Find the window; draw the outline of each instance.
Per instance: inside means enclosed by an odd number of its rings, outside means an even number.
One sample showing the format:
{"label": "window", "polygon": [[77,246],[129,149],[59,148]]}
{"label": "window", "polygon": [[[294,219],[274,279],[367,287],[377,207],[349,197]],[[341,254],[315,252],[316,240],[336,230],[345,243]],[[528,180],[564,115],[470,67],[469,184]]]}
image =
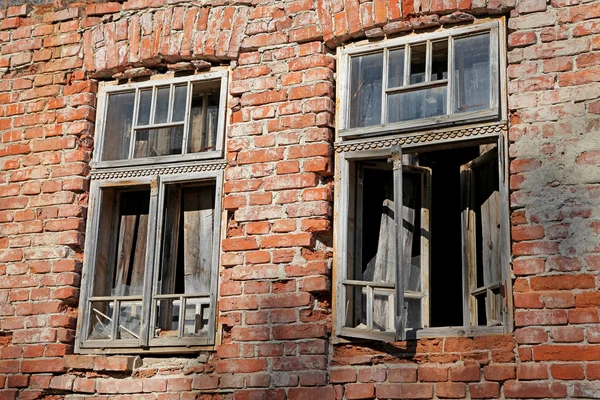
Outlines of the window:
{"label": "window", "polygon": [[499,107],[498,52],[493,49],[498,49],[498,23],[489,23],[471,27],[415,36],[408,39],[392,40],[378,44],[341,50],[340,71],[343,83],[340,95],[343,102],[339,131],[341,137],[377,135],[451,124],[499,119]]}
{"label": "window", "polygon": [[222,173],[225,164],[222,155],[226,91],[226,70],[209,74],[101,87],[97,138],[92,175],[78,331],[77,350],[83,352],[187,351],[214,344],[216,317],[216,297],[218,272]]}
{"label": "window", "polygon": [[[336,292],[336,336],[392,341],[418,337],[506,332],[511,326],[510,274],[506,156],[506,124],[500,104],[501,76],[499,66],[503,64],[497,39],[500,26],[494,22],[380,43],[341,51],[341,62],[351,66],[339,79],[350,79],[346,98],[343,85],[339,91],[343,99],[341,114],[348,117],[338,129],[336,172]],[[429,125],[436,121],[443,127],[448,121],[465,126],[430,129]],[[389,82],[383,89],[381,82]]]}

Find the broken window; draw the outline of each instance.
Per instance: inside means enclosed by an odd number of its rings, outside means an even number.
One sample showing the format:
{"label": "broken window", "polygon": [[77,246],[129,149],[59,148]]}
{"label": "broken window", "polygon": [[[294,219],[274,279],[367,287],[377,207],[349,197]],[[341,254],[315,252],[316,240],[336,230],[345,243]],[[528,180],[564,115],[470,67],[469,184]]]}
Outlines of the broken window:
{"label": "broken window", "polygon": [[170,160],[215,158],[219,156],[222,149],[222,133],[224,125],[224,115],[223,111],[226,94],[225,87],[222,83],[223,73],[213,73],[199,81],[197,77],[175,78],[167,82],[151,81],[123,88],[118,85],[106,88],[105,93],[101,94],[101,100],[105,105],[104,112],[100,114],[99,124],[103,132],[100,145],[102,151],[95,154],[95,160],[100,166],[130,165],[147,163],[149,158],[155,159],[159,157]]}
{"label": "broken window", "polygon": [[[78,324],[78,351],[92,351],[117,352],[162,349],[190,351],[214,343],[216,320],[216,294],[218,270],[218,250],[222,172],[222,135],[224,112],[223,93],[225,71],[201,76],[195,76],[112,87],[100,95],[104,100],[106,120],[98,126],[99,147],[93,169],[80,308],[82,312]],[[212,154],[215,159],[206,159],[206,154]]]}
{"label": "broken window", "polygon": [[340,92],[343,110],[340,119],[339,136],[346,137],[384,134],[390,132],[411,130],[434,126],[438,127],[459,122],[491,120],[499,118],[498,52],[490,50],[498,47],[498,23],[488,23],[474,26],[415,36],[408,39],[397,39],[373,45],[366,51],[359,46],[344,49],[340,67],[341,75],[347,79]]}
{"label": "broken window", "polygon": [[[505,163],[505,121],[488,122],[470,127],[469,134],[455,141],[460,129],[438,129],[446,123],[467,123],[500,118],[506,112],[499,107],[499,54],[498,35],[502,25],[492,22],[478,25],[381,42],[362,49],[358,46],[342,50],[340,80],[348,78],[349,85],[341,88],[342,107],[347,104],[348,113],[343,109],[338,135],[337,183],[340,187],[337,196],[336,233],[337,243],[336,336],[393,341],[409,337],[504,332],[510,327],[511,299],[507,296],[510,274],[508,239],[508,210]],[[439,131],[426,130],[434,123]],[[484,132],[494,126],[493,134]]]}

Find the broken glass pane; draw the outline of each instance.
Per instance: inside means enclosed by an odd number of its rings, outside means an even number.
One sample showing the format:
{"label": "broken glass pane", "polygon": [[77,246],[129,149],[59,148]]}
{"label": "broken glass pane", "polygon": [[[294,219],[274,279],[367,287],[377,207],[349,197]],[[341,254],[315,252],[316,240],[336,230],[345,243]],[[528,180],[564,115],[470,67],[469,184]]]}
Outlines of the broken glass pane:
{"label": "broken glass pane", "polygon": [[111,339],[113,323],[113,311],[114,301],[94,301],[90,303],[90,308],[88,338],[90,340],[109,340]]}
{"label": "broken glass pane", "polygon": [[208,336],[209,309],[209,305],[205,299],[195,298],[187,298],[186,302],[184,324],[184,336],[193,337]]}
{"label": "broken glass pane", "polygon": [[427,48],[425,44],[419,44],[410,46],[410,84],[413,84],[425,82],[426,66],[426,48]]}
{"label": "broken glass pane", "polygon": [[117,339],[139,339],[140,327],[141,322],[142,304],[140,301],[121,301],[119,306],[117,336]]}
{"label": "broken glass pane", "polygon": [[442,41],[437,41],[432,43],[432,60],[431,81],[446,79],[448,78],[448,40],[446,39]]}

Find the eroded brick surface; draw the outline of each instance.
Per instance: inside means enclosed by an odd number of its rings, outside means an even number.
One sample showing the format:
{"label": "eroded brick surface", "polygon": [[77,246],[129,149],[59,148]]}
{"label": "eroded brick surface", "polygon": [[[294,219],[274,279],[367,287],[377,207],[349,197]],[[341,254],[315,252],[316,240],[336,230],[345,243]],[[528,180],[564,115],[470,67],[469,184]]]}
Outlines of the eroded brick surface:
{"label": "eroded brick surface", "polygon": [[[600,159],[600,2],[586,0],[344,0],[222,0],[207,2],[180,0],[68,2],[61,6],[45,1],[0,3],[0,156],[0,399],[35,398],[76,394],[77,398],[198,399],[527,398],[597,398],[600,391],[600,352],[599,299],[600,242],[598,166]],[[507,16],[507,90],[508,100],[514,308],[515,331],[503,336],[425,339],[386,346],[331,344],[332,235],[336,72],[335,47],[354,41],[404,35],[466,23],[500,13]],[[89,188],[89,164],[94,143],[98,80],[188,69],[205,69],[211,65],[230,65],[224,207],[231,215],[222,243],[219,314],[223,340],[216,350],[191,357],[164,357],[158,362],[150,357],[73,355]]]}

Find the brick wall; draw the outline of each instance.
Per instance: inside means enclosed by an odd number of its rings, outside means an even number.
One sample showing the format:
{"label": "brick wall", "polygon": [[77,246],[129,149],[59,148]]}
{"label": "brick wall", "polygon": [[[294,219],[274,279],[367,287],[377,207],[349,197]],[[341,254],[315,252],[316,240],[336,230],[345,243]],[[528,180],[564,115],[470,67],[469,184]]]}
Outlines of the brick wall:
{"label": "brick wall", "polygon": [[[3,7],[0,17],[0,398],[192,399],[437,398],[600,398],[600,294],[599,200],[600,126],[600,1],[575,0],[344,0],[223,0],[208,2],[177,0],[130,0],[123,2]],[[515,334],[469,338],[441,338],[391,344],[330,344],[333,187],[333,140],[335,121],[335,47],[361,39],[406,34],[500,14],[508,15],[508,87],[510,120],[511,194],[515,319]],[[93,147],[97,80],[132,74],[135,67],[160,72],[207,66],[200,61],[231,66],[224,205],[229,214],[221,259],[219,317],[223,340],[216,350],[189,357],[111,356],[72,355],[82,263],[91,151]]]}

